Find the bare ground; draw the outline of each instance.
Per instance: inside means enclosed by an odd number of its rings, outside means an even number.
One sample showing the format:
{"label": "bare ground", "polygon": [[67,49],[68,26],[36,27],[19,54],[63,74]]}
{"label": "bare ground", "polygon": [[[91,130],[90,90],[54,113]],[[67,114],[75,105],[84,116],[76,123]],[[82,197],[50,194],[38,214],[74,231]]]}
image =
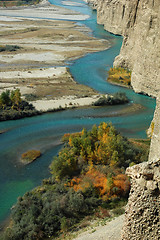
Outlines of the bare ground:
{"label": "bare ground", "polygon": [[[92,89],[86,86],[78,84],[74,81],[67,68],[63,67],[66,63],[66,61],[78,58],[89,52],[99,51],[107,48],[109,45],[108,41],[93,38],[90,33],[90,29],[82,25],[81,26],[72,21],[48,20],[27,19],[2,16],[4,17],[0,17],[0,45],[17,45],[22,48],[14,52],[0,52],[0,92],[9,89],[20,88],[23,96],[33,94],[36,99],[46,99],[50,100],[59,97],[73,95],[76,97],[81,97],[95,95],[95,91]],[[43,14],[47,17],[47,10],[45,10]],[[32,10],[32,15],[38,8]],[[54,6],[50,8],[54,11]]]}
{"label": "bare ground", "polygon": [[121,232],[123,224],[124,216],[125,215],[121,215],[121,216],[115,218],[115,219],[103,226],[99,226],[92,229],[87,230],[87,231],[82,233],[75,238],[72,239],[77,240],[120,240],[121,238]]}

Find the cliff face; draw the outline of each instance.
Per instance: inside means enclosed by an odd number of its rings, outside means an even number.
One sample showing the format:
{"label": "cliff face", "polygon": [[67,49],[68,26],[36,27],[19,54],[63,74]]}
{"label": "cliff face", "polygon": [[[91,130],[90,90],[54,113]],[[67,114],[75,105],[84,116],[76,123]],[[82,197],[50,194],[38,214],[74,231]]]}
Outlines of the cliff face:
{"label": "cliff face", "polygon": [[127,169],[126,173],[131,177],[132,185],[125,216],[125,222],[122,233],[122,240],[148,240],[152,239],[156,240],[160,239],[160,102],[159,98],[160,88],[160,0],[89,0],[93,7],[97,9],[97,21],[99,24],[103,24],[105,29],[115,34],[119,34],[124,37],[122,47],[119,56],[117,56],[114,62],[114,66],[119,66],[126,67],[132,70],[131,83],[135,91],[151,95],[157,98],[157,105],[152,123],[152,128],[153,132],[149,157],[149,161]]}
{"label": "cliff face", "polygon": [[115,60],[114,65],[117,66],[129,67],[132,71],[132,86],[136,92],[143,92],[153,96],[157,97],[160,90],[160,81],[158,81],[158,77],[160,69],[160,0],[92,0],[93,5],[97,10],[97,21],[99,24],[103,24],[105,29],[115,34],[123,35],[124,38],[120,54]]}
{"label": "cliff face", "polygon": [[122,233],[122,240],[160,240],[160,199],[159,195],[160,187],[160,160],[155,163],[149,163],[145,162],[141,164],[136,165],[131,168],[128,168],[126,172],[128,176],[130,176],[132,180],[132,186],[128,203],[126,208],[125,215],[125,222]]}

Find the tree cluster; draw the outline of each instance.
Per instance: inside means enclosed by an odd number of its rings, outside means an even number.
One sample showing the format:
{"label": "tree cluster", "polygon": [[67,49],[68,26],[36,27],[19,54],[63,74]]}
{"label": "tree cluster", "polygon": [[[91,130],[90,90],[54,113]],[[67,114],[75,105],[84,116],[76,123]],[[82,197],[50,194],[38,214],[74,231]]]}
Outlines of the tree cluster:
{"label": "tree cluster", "polygon": [[0,107],[4,109],[8,107],[14,108],[18,108],[20,104],[21,100],[22,102],[20,90],[18,89],[14,90],[11,91],[11,92],[8,90],[5,91],[1,93],[0,98]]}
{"label": "tree cluster", "polygon": [[107,97],[104,96],[100,98],[95,102],[92,104],[95,106],[113,105],[124,104],[129,102],[129,100],[126,95],[127,94],[120,92],[118,92],[112,95],[108,95]]}
{"label": "tree cluster", "polygon": [[22,100],[21,95],[20,89],[17,88],[17,89],[11,91],[7,90],[2,92],[0,95],[0,109],[4,110],[8,110],[12,109],[20,111],[21,109],[21,111],[26,110],[32,110],[34,109],[32,105],[33,104],[28,104],[26,101]]}
{"label": "tree cluster", "polygon": [[84,128],[81,132],[72,134],[65,134],[63,138],[64,146],[50,166],[52,177],[43,181],[41,186],[27,193],[22,197],[19,198],[17,203],[12,210],[12,227],[7,229],[3,237],[4,240],[17,240],[21,239],[28,240],[37,240],[54,237],[61,232],[65,231],[86,216],[94,212],[94,210],[100,206],[106,206],[120,199],[127,198],[129,192],[130,184],[128,177],[124,173],[126,168],[131,164],[140,162],[143,152],[137,147],[125,138],[120,135],[112,125],[103,122],[97,127],[95,124],[89,132]]}
{"label": "tree cluster", "polygon": [[58,156],[55,158],[50,167],[51,169],[51,173],[55,176],[57,180],[61,180],[66,177],[70,179],[68,185],[76,191],[80,190],[84,192],[90,190],[95,193],[104,200],[109,200],[121,197],[124,197],[128,195],[130,185],[128,179],[124,173],[126,168],[131,164],[135,163],[139,163],[144,154],[142,150],[138,148],[117,132],[115,128],[110,124],[103,122],[98,127],[94,125],[91,131],[86,131],[84,128],[81,133],[71,134],[67,134],[62,138],[65,142],[65,147],[60,151]]}

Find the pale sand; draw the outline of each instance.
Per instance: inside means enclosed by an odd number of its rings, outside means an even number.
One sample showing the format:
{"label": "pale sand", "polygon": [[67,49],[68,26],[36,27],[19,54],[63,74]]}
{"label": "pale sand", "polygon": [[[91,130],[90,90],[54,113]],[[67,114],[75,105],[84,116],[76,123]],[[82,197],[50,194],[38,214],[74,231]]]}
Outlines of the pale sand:
{"label": "pale sand", "polygon": [[13,17],[5,16],[0,16],[0,21],[10,22],[17,21],[15,22],[19,21],[23,21],[22,20],[18,18],[18,19]]}
{"label": "pale sand", "polygon": [[70,108],[81,106],[87,106],[92,105],[92,103],[99,99],[101,95],[99,94],[100,95],[95,95],[91,97],[76,98],[75,96],[71,96],[63,97],[58,99],[52,100],[41,100],[33,101],[31,102],[36,109],[39,110],[46,111],[55,109],[59,109],[60,107],[65,108],[65,107]]}
{"label": "pale sand", "polygon": [[[66,67],[55,67],[51,68],[44,68],[34,69],[19,71],[10,71],[0,72],[0,80],[15,79],[26,79],[24,78],[30,79],[35,78],[39,79],[44,78],[55,78],[59,77],[64,74],[65,74],[67,70]],[[5,87],[5,83],[0,83],[0,87]]]}
{"label": "pale sand", "polygon": [[64,8],[51,5],[49,6],[40,6],[35,8],[31,7],[24,8],[24,9],[18,8],[10,10],[2,8],[0,12],[0,16],[7,16],[16,18],[17,17],[21,19],[27,18],[32,19],[33,17],[33,19],[37,18],[37,20],[41,20],[48,19],[52,20],[52,19],[71,20],[85,20],[90,17],[88,15],[84,15],[78,12],[70,10]]}
{"label": "pale sand", "polygon": [[[63,8],[50,5],[46,1],[42,6],[18,7],[14,9],[0,9],[0,21],[1,26],[0,33],[2,37],[0,40],[0,44],[18,45],[23,48],[15,52],[2,52],[0,55],[0,63],[2,63],[2,67],[0,69],[0,93],[5,90],[12,90],[19,87],[23,97],[27,97],[26,94],[34,94],[38,100],[33,102],[33,105],[39,110],[46,111],[50,109],[56,109],[60,106],[62,107],[85,106],[90,105],[99,98],[93,89],[76,83],[71,76],[66,67],[58,67],[64,65],[64,61],[78,58],[88,52],[92,52],[107,49],[109,45],[108,41],[94,38],[88,34],[91,30],[84,25],[80,25],[76,24],[72,21],[66,21],[52,20],[53,18],[60,19],[79,20],[88,18],[88,16]],[[76,4],[78,3],[68,1],[64,4]],[[43,66],[48,66],[51,68],[46,68]],[[82,97],[84,96],[89,96],[86,98]],[[42,20],[47,18],[47,21]]]}
{"label": "pale sand", "polygon": [[[30,85],[31,86],[24,86],[16,84],[12,84],[6,83],[4,88],[4,84],[3,86],[3,89],[0,89],[0,94],[5,90],[7,90],[11,91],[17,89],[17,88],[21,90],[20,91],[22,96],[22,98],[24,98],[23,95],[26,94],[31,94],[35,93],[35,87]],[[1,88],[1,82],[0,84],[0,88]]]}
{"label": "pale sand", "polygon": [[54,58],[55,59],[58,61],[63,61],[64,59],[65,58],[61,55],[50,52],[44,52],[46,53],[41,52],[43,53],[24,53],[13,55],[6,54],[0,55],[0,60],[1,62],[5,62],[10,63],[15,61],[15,62],[23,60],[24,61],[31,61],[38,62],[39,60],[40,59],[45,62],[46,60],[48,63],[52,63]]}
{"label": "pale sand", "polygon": [[[50,81],[51,85],[52,83],[54,84],[59,82],[59,78],[57,81],[56,79],[62,76],[67,73],[67,68],[65,67],[54,67],[52,68],[48,68],[32,69],[28,71],[25,70],[21,71],[12,71],[0,72],[0,81],[9,81],[9,80],[14,78],[16,80],[23,80],[28,79],[26,80],[38,79],[38,81],[41,81],[41,79],[51,79]],[[19,83],[19,84],[7,82],[6,83],[2,82],[0,82],[0,94],[5,90],[9,90],[11,91],[17,89],[15,88],[19,88],[23,97],[24,94],[28,94],[35,93],[35,87],[34,82],[27,85],[23,85]]]}
{"label": "pale sand", "polygon": [[62,1],[62,3],[65,7],[65,5],[72,6],[83,6],[83,4],[81,3],[79,3],[71,1]]}

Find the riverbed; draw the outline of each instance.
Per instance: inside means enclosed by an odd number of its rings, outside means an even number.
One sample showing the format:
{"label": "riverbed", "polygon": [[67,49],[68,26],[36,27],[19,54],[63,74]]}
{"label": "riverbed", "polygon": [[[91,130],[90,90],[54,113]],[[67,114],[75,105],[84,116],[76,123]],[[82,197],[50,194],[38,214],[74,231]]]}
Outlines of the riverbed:
{"label": "riverbed", "polygon": [[[122,42],[122,37],[113,35],[105,31],[102,26],[96,25],[96,12],[91,9],[84,1],[76,1],[76,5],[73,1],[67,1],[65,7],[69,8],[90,16],[87,20],[77,20],[78,25],[84,24],[93,30],[90,34],[98,38],[106,39],[111,42],[111,47],[105,51],[89,54],[77,60],[74,60],[67,63],[74,78],[78,82],[86,85],[102,93],[113,93],[119,91],[125,92],[132,102],[136,104],[140,104],[144,107],[133,113],[115,114],[121,110],[125,111],[126,106],[96,107],[73,109],[52,113],[45,114],[40,116],[13,121],[0,122],[0,130],[6,130],[6,132],[0,135],[0,165],[1,169],[0,182],[0,221],[3,222],[9,216],[11,207],[16,201],[17,197],[41,183],[42,179],[50,176],[48,167],[54,157],[58,152],[62,146],[60,139],[63,133],[80,131],[83,127],[90,129],[93,124],[98,124],[103,121],[110,122],[122,133],[127,137],[146,138],[146,131],[152,119],[155,105],[155,100],[146,96],[136,94],[132,90],[113,85],[106,82],[107,74],[107,70],[112,66],[114,59],[119,53]],[[37,149],[41,151],[42,155],[38,160],[27,166],[22,164],[19,160],[21,154],[30,149]],[[56,0],[51,2],[61,6],[66,2]]]}

